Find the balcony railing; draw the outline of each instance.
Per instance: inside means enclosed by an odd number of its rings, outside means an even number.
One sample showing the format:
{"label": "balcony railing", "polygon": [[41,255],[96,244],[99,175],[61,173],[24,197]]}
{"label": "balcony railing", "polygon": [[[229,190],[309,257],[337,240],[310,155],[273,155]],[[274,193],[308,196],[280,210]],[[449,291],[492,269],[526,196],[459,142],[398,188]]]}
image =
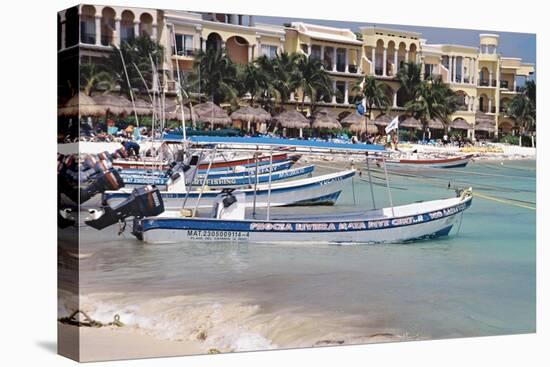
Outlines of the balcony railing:
{"label": "balcony railing", "polygon": [[375,75],[377,75],[382,76],[383,74],[383,68],[375,68]]}
{"label": "balcony railing", "polygon": [[489,80],[479,80],[479,86],[489,86],[496,87],[496,80],[492,80],[490,84]]}
{"label": "balcony railing", "polygon": [[90,44],[95,44],[96,38],[96,37],[95,33],[82,33],[81,36],[81,43]]}
{"label": "balcony railing", "polygon": [[187,49],[178,50],[177,53],[178,56],[194,56],[197,52],[196,50],[189,48],[185,48]]}
{"label": "balcony railing", "polygon": [[113,36],[109,35],[103,35],[102,33],[101,40],[101,44],[104,46],[110,46],[112,44],[113,40]]}
{"label": "balcony railing", "polygon": [[344,72],[345,70],[345,64],[341,64],[337,63],[336,66],[336,70],[339,72]]}
{"label": "balcony railing", "polygon": [[357,73],[358,71],[358,69],[356,65],[349,65],[348,68],[349,72],[352,73]]}

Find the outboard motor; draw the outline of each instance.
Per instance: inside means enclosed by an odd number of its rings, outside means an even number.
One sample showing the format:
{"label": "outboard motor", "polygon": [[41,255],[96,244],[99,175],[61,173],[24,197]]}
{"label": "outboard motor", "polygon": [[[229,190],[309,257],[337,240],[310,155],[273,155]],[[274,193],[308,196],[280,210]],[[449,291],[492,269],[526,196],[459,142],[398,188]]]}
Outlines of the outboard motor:
{"label": "outboard motor", "polygon": [[167,175],[169,178],[167,185],[168,191],[176,192],[186,192],[187,188],[193,181],[197,172],[198,168],[199,156],[193,155],[188,164],[184,164],[178,163],[170,169],[168,170]]}
{"label": "outboard motor", "polygon": [[94,228],[100,230],[109,226],[117,223],[129,217],[139,218],[158,215],[164,212],[164,205],[158,188],[154,186],[150,185],[134,189],[129,197],[125,201],[114,207],[107,206],[99,210],[90,210],[92,218],[84,222]]}
{"label": "outboard motor", "polygon": [[213,206],[212,217],[219,219],[244,219],[245,213],[245,194],[242,192],[238,192],[234,193],[236,189],[230,188],[224,188],[216,198]]}
{"label": "outboard motor", "polygon": [[101,193],[107,190],[117,190],[124,187],[124,182],[122,178],[117,170],[113,168],[109,168],[108,170],[102,171],[93,175],[89,178],[87,182],[80,184],[80,189],[79,193],[80,199],[80,203],[84,203],[97,194]]}

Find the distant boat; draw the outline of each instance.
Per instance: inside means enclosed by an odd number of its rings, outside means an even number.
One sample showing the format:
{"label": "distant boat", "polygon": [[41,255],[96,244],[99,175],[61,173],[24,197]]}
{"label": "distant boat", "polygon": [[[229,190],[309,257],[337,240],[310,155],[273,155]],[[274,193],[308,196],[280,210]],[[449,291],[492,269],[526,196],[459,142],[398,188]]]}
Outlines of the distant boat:
{"label": "distant boat", "polygon": [[[340,172],[285,182],[271,184],[271,191],[269,195],[269,184],[258,185],[256,191],[256,207],[265,207],[269,204],[271,206],[310,205],[334,205],[345,185],[350,182],[356,172],[354,169]],[[187,196],[186,208],[194,208],[200,195],[199,208],[212,207],[216,197],[223,191],[219,189],[206,191],[194,190],[188,194],[184,191],[161,191],[160,195],[166,209],[179,210]],[[106,191],[103,195],[103,203],[111,206],[115,206],[127,199],[132,193],[132,189],[123,189],[116,191]],[[254,206],[254,188],[237,190],[244,193],[246,202],[242,205],[249,207]]]}
{"label": "distant boat", "polygon": [[403,159],[386,159],[385,163],[389,168],[390,166],[397,167],[420,168],[426,167],[433,168],[458,168],[465,167],[475,155],[472,154],[461,156],[448,158],[414,159],[409,158]]}

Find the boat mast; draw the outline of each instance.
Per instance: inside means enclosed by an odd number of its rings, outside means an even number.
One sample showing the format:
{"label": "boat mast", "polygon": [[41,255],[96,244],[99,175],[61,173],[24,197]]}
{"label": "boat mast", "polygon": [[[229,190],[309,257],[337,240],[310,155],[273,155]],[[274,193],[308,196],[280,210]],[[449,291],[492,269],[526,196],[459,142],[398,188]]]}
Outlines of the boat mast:
{"label": "boat mast", "polygon": [[273,155],[273,149],[271,146],[270,150],[270,154],[269,173],[268,189],[267,204],[267,219],[269,222],[270,218],[270,203],[271,191],[272,175]]}
{"label": "boat mast", "polygon": [[392,212],[392,216],[395,217],[393,202],[391,192],[389,179],[387,171],[386,163],[386,159],[384,156],[382,159],[384,168],[386,184],[388,193],[389,200]]}
{"label": "boat mast", "polygon": [[124,58],[122,53],[121,48],[116,48],[119,52],[121,59],[123,67],[129,90],[135,118],[136,122],[136,125],[139,132],[139,121],[136,109],[133,91],[129,78]]}
{"label": "boat mast", "polygon": [[[207,170],[202,182],[201,189],[194,208],[192,213],[192,217],[195,217],[196,212],[198,207],[207,182],[208,177],[214,158],[212,158],[209,163]],[[213,150],[212,157],[216,156],[217,149],[217,145],[216,144]]]}
{"label": "boat mast", "polygon": [[186,140],[186,132],[185,121],[184,108],[182,92],[184,92],[183,87],[181,83],[181,77],[180,75],[179,64],[177,46],[176,39],[175,28],[174,24],[171,24],[170,26],[172,30],[172,40],[174,45],[174,49],[176,57],[176,68],[178,76],[178,83],[177,94],[180,100],[181,113],[183,133],[183,140]]}
{"label": "boat mast", "polygon": [[366,160],[369,183],[371,195],[373,206],[374,209],[376,209],[375,198],[373,189],[371,173],[370,166],[369,160],[370,161],[368,152],[366,152]]}
{"label": "boat mast", "polygon": [[254,154],[255,158],[255,182],[254,187],[253,206],[253,210],[252,215],[254,219],[256,215],[256,207],[257,195],[258,175],[258,155],[259,155],[258,151],[259,147],[257,145],[256,147],[256,153]]}

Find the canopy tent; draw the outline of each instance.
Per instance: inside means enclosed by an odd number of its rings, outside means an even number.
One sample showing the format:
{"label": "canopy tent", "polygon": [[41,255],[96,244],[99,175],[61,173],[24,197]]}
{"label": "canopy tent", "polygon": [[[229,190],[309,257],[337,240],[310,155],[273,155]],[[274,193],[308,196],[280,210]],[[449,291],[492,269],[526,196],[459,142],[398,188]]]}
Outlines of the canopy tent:
{"label": "canopy tent", "polygon": [[284,128],[289,129],[299,129],[299,136],[302,137],[304,128],[309,128],[310,124],[309,120],[301,113],[295,110],[285,111],[274,117],[274,121],[279,125]]}
{"label": "canopy tent", "polygon": [[440,129],[440,130],[445,128],[445,125],[440,119],[434,118],[428,121],[428,128],[433,129]]}
{"label": "canopy tent", "polygon": [[485,122],[476,123],[475,128],[475,130],[480,131],[485,131],[490,133],[494,133],[495,131],[495,127],[494,123],[492,123],[484,121]]}
{"label": "canopy tent", "polygon": [[[243,123],[246,123],[246,131],[251,131],[251,123],[258,124],[264,124],[272,119],[271,114],[260,107],[245,106],[240,108],[234,112],[230,116],[233,121],[241,121],[241,128],[243,128]],[[259,130],[263,130],[266,125],[261,125]]]}
{"label": "canopy tent", "polygon": [[399,127],[411,128],[416,129],[422,129],[422,124],[418,120],[413,117],[408,117],[403,121],[399,123]]}
{"label": "canopy tent", "polygon": [[375,118],[374,123],[375,125],[382,126],[387,126],[393,119],[392,117],[386,114],[382,114]]}

